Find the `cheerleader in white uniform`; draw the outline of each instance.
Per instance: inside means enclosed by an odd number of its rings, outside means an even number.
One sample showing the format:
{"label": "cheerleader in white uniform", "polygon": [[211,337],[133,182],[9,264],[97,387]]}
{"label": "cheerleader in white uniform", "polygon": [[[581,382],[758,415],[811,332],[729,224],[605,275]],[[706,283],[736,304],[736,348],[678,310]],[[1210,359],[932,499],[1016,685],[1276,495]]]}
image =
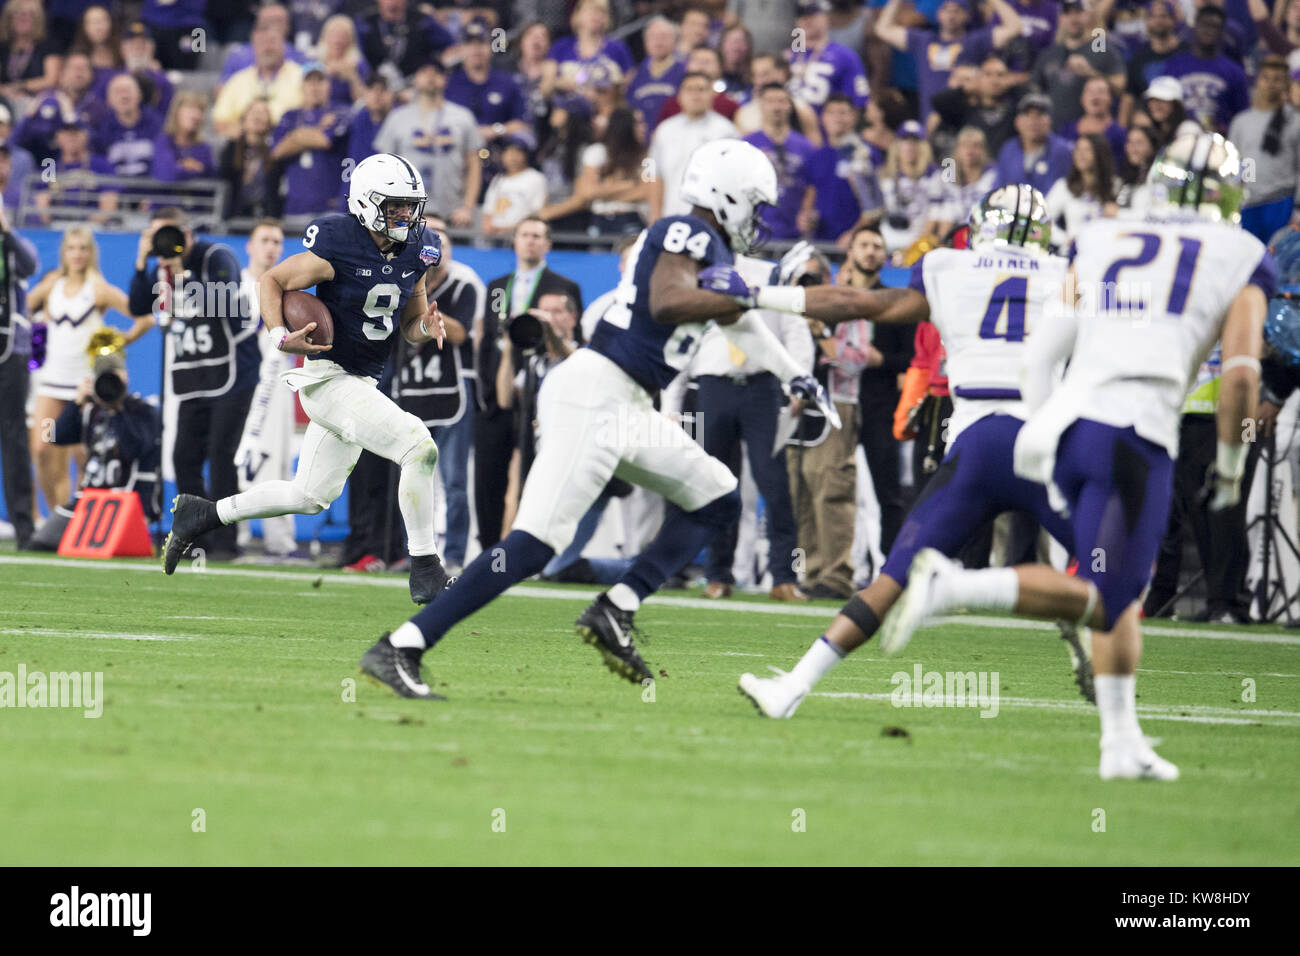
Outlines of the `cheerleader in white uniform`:
{"label": "cheerleader in white uniform", "polygon": [[[68,402],[75,400],[79,384],[91,375],[91,360],[86,351],[93,333],[104,326],[103,317],[107,308],[129,316],[128,295],[107,282],[99,272],[97,246],[90,228],[77,225],[66,230],[60,247],[59,268],[45,275],[27,296],[29,314],[47,324],[46,360],[32,378],[33,405],[29,441],[38,484],[48,512],[70,499],[69,449],[51,443],[52,425]],[[152,316],[136,319],[132,328],[123,335],[129,344],[152,325]]]}

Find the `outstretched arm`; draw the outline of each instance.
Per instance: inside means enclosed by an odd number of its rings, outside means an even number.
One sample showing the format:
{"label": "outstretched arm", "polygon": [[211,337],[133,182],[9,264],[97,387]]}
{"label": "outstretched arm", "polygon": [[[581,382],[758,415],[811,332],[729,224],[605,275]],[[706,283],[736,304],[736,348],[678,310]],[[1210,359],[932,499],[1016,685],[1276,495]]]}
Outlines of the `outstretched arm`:
{"label": "outstretched arm", "polygon": [[720,325],[733,324],[748,307],[728,295],[698,288],[699,264],[687,255],[663,252],[659,257],[651,277],[649,302],[651,315],[655,321],[673,325],[714,320]]}

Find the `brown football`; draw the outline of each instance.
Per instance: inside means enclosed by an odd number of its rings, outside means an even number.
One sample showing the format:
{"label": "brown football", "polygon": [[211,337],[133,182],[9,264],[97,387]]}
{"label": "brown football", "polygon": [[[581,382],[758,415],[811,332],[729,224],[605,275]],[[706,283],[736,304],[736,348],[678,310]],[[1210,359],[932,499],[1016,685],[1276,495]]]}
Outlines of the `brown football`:
{"label": "brown football", "polygon": [[309,334],[308,342],[316,345],[332,345],[334,334],[332,318],[327,307],[313,295],[303,291],[289,291],[284,294],[282,301],[282,313],[285,324],[290,331],[296,331],[313,322],[316,322],[316,329]]}

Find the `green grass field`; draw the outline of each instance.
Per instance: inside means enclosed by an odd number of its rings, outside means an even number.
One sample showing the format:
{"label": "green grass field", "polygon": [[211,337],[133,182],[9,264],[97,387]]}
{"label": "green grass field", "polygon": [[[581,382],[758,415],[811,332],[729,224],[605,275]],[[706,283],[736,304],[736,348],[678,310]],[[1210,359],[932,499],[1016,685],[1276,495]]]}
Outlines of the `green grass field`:
{"label": "green grass field", "polygon": [[[1027,623],[970,618],[919,634],[905,655],[885,662],[872,644],[834,671],[791,721],[761,720],[734,688],[740,672],[790,667],[833,613],[834,605],[787,609],[754,597],[711,605],[678,591],[646,604],[638,621],[652,639],[642,652],[660,676],[649,701],[641,689],[613,677],[571,629],[591,590],[524,585],[455,630],[425,661],[448,703],[398,700],[358,677],[356,661],[369,643],[412,613],[403,577],[215,567],[166,579],[153,563],[28,560],[0,553],[0,672],[103,671],[105,705],[98,720],[71,709],[0,709],[0,864],[1172,864],[1300,864],[1300,636],[1277,629],[1151,628],[1138,687],[1144,728],[1184,773],[1177,784],[1098,781],[1096,713],[1078,697],[1056,632]],[[992,719],[973,708],[899,708],[890,701],[891,674],[923,670],[998,672],[1000,704]]]}

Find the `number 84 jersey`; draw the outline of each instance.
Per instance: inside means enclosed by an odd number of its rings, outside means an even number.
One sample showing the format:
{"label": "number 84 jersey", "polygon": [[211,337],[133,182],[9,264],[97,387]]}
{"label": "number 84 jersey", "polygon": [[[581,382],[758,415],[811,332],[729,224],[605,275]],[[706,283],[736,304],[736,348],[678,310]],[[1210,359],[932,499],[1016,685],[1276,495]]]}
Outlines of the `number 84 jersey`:
{"label": "number 84 jersey", "polygon": [[653,320],[650,309],[651,277],[660,256],[664,252],[689,256],[703,268],[714,265],[732,265],[733,257],[727,245],[713,228],[699,218],[687,215],[662,218],[641,233],[632,249],[613,302],[602,316],[592,335],[590,347],[611,360],[642,386],[650,390],[662,389],[687,367],[699,346],[707,323],[690,323],[673,326]]}
{"label": "number 84 jersey", "polygon": [[1047,255],[1031,255],[1012,248],[975,250],[934,249],[912,267],[910,286],[925,295],[930,305],[930,319],[940,333],[946,356],[946,372],[954,405],[946,436],[950,444],[960,432],[977,420],[990,414],[1008,414],[1024,419],[1029,413],[1021,398],[1020,375],[1026,352],[1026,337],[1054,303],[1060,302],[1068,264],[1064,258]]}
{"label": "number 84 jersey", "polygon": [[440,243],[435,232],[428,230],[411,242],[394,244],[387,254],[380,251],[366,228],[352,215],[334,214],[315,219],[308,227],[303,236],[303,248],[329,261],[335,271],[333,280],[316,285],[316,297],[329,308],[334,324],[333,348],[309,359],[323,359],[336,363],[350,373],[379,379],[401,314],[419,278],[441,258]]}

